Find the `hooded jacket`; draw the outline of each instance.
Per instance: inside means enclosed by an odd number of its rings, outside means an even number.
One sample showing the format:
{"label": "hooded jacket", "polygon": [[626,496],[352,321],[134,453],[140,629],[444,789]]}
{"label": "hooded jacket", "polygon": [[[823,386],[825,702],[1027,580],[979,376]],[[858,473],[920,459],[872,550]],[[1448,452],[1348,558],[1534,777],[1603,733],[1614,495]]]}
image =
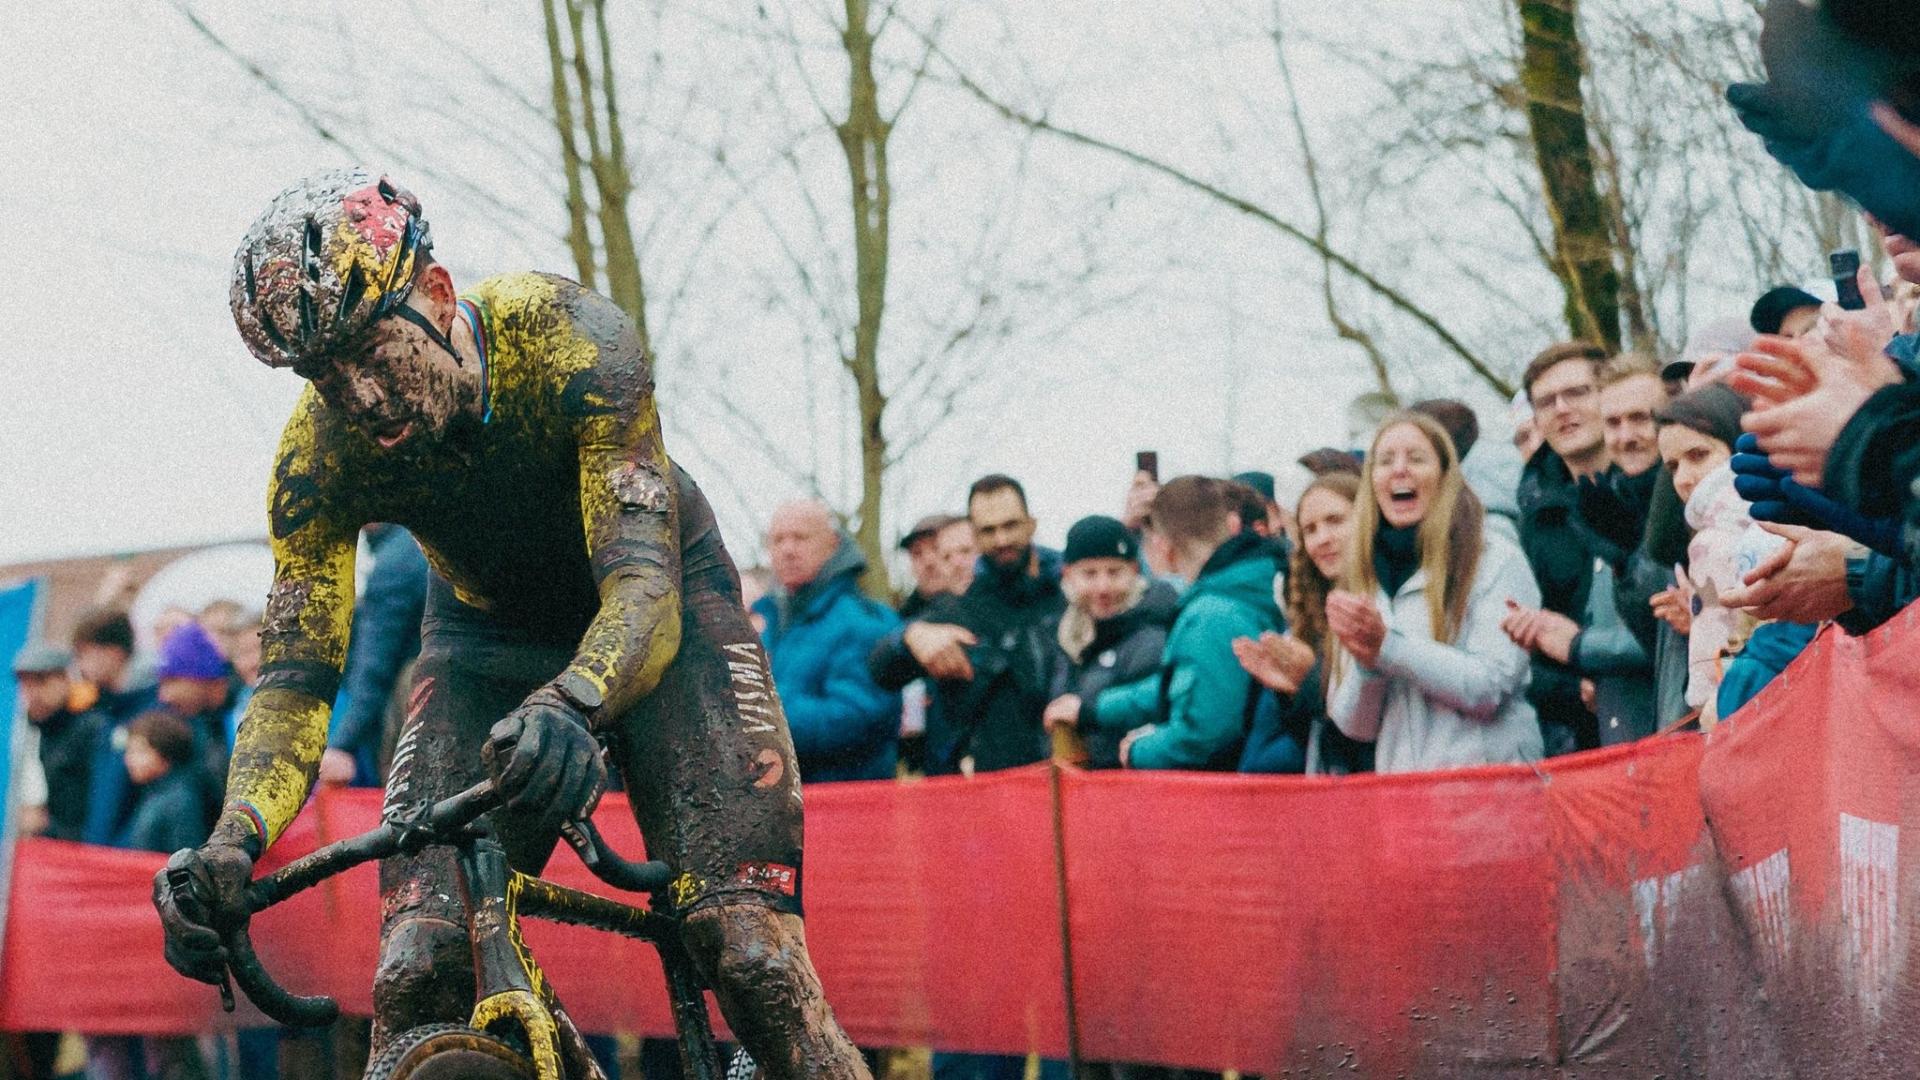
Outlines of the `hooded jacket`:
{"label": "hooded jacket", "polygon": [[[936,596],[915,622],[959,624],[974,634],[979,643],[965,649],[974,672],[971,679],[934,681],[926,735],[928,775],[959,773],[962,760],[971,756],[976,771],[990,771],[1034,763],[1048,757],[1041,719],[1048,700],[1051,655],[1057,647],[1050,635],[1065,604],[1060,585],[1062,562],[1058,552],[1035,546],[1031,564],[1013,572],[1001,571],[984,557],[966,594]],[[894,691],[928,674],[905,646],[903,626],[884,636],[868,658],[869,670],[878,686]]]}
{"label": "hooded jacket", "polygon": [[1461,461],[1462,477],[1486,510],[1485,528],[1517,544],[1520,513],[1518,494],[1524,464],[1515,450],[1508,445],[1482,440],[1475,443]]}
{"label": "hooded jacket", "polygon": [[1136,769],[1235,769],[1249,725],[1258,687],[1232,654],[1233,639],[1285,628],[1285,621],[1274,600],[1273,580],[1278,568],[1272,549],[1255,536],[1244,534],[1230,538],[1213,554],[1182,598],[1157,673],[1101,692],[1094,701],[1089,717],[1083,704],[1083,723],[1122,733],[1151,725],[1131,746],[1129,764]]}
{"label": "hooded jacket", "polygon": [[883,689],[874,682],[864,660],[876,644],[899,626],[899,618],[889,609],[860,594],[856,585],[867,564],[858,547],[842,534],[837,547],[812,580],[789,594],[778,587],[755,603],[754,611],[765,619],[763,639],[791,734],[803,783],[894,778],[901,708],[899,691]]}
{"label": "hooded jacket", "polygon": [[1543,749],[1541,729],[1526,694],[1530,670],[1528,653],[1516,646],[1500,626],[1510,600],[1524,607],[1540,607],[1540,592],[1521,552],[1496,534],[1488,533],[1459,632],[1453,644],[1438,643],[1431,634],[1424,569],[1416,571],[1390,599],[1383,589],[1375,597],[1389,628],[1374,669],[1362,668],[1348,655],[1329,693],[1328,712],[1335,724],[1350,738],[1375,741],[1375,771],[1388,773],[1537,760]]}
{"label": "hooded jacket", "polygon": [[175,766],[164,775],[135,790],[135,800],[126,824],[113,840],[113,846],[127,849],[169,853],[206,842],[210,827],[202,812],[206,799],[203,783],[191,766]]}
{"label": "hooded jacket", "polygon": [[[1070,605],[1062,614],[1055,636],[1059,649],[1055,655],[1056,666],[1050,681],[1050,698],[1072,693],[1082,698],[1082,713],[1079,728],[1089,753],[1089,768],[1118,768],[1119,733],[1098,727],[1091,721],[1091,703],[1105,689],[1156,676],[1159,670],[1169,632],[1181,606],[1178,592],[1164,581],[1142,579],[1144,588],[1134,606],[1108,619],[1095,621]],[[1076,634],[1076,623],[1091,623],[1089,638],[1083,625]]]}

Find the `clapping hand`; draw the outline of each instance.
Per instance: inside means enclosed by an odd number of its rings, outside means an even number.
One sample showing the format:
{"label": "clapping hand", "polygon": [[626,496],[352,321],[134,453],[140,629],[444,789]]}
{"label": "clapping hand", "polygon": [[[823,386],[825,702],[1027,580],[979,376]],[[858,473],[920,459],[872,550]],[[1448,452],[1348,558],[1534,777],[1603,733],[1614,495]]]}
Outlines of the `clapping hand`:
{"label": "clapping hand", "polygon": [[904,634],[903,642],[916,661],[936,680],[970,680],[973,676],[973,669],[964,648],[978,643],[976,637],[964,627],[952,624],[919,622],[910,624]]}
{"label": "clapping hand", "polygon": [[1386,623],[1372,600],[1346,590],[1336,590],[1328,596],[1326,608],[1330,630],[1362,666],[1371,669],[1376,665],[1387,634]]}
{"label": "clapping hand", "polygon": [[1685,577],[1677,574],[1677,584],[1652,596],[1648,602],[1655,617],[1667,622],[1674,632],[1684,638],[1690,634],[1693,611],[1693,591]]}
{"label": "clapping hand", "polygon": [[1077,694],[1063,694],[1048,704],[1043,714],[1043,726],[1050,732],[1057,726],[1077,727],[1083,699]]}
{"label": "clapping hand", "polygon": [[1257,639],[1243,636],[1233,640],[1232,647],[1237,660],[1250,675],[1268,689],[1290,695],[1298,692],[1301,683],[1314,665],[1316,658],[1312,649],[1293,635],[1266,631]]}

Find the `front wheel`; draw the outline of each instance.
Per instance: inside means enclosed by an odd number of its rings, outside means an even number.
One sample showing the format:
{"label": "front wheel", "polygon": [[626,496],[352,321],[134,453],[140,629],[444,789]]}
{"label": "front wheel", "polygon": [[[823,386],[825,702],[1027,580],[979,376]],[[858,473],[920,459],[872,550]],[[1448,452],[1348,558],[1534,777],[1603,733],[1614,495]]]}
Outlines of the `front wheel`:
{"label": "front wheel", "polygon": [[462,1025],[440,1024],[414,1028],[399,1035],[368,1068],[364,1080],[535,1080],[537,1073],[529,1058],[494,1036]]}

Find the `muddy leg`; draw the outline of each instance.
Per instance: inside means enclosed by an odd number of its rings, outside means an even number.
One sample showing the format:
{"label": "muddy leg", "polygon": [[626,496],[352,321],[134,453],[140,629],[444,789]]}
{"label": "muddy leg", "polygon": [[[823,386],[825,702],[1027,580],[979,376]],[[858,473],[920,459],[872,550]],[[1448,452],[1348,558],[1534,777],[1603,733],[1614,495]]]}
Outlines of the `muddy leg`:
{"label": "muddy leg", "polygon": [[687,948],[714,988],[720,1007],[736,1036],[770,1079],[831,1078],[838,1080],[871,1080],[863,1058],[832,1016],[805,947],[802,919],[751,902],[707,907],[688,916],[683,929]]}
{"label": "muddy leg", "polygon": [[[416,667],[406,715],[387,786],[385,809],[390,815],[452,795],[487,776],[480,752],[491,725],[565,662],[564,651],[535,649],[468,636],[451,642],[428,637]],[[474,1004],[474,975],[465,896],[453,850],[432,846],[416,855],[392,857],[381,862],[382,924],[380,959],[373,988],[374,1020],[370,1056],[377,1058],[393,1037],[423,1023],[467,1023]],[[553,835],[537,836],[513,817],[497,812],[491,820],[513,866],[536,873],[553,847]]]}

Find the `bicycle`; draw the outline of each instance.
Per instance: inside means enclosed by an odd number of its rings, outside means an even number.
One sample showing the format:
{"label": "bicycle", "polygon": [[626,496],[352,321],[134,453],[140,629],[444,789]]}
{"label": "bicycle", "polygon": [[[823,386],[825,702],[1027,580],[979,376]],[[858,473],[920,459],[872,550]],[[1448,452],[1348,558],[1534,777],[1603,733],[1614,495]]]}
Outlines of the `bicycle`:
{"label": "bicycle", "polygon": [[[456,849],[458,871],[468,899],[467,926],[473,947],[476,1003],[467,1024],[430,1024],[400,1033],[368,1067],[366,1080],[607,1080],[519,933],[523,915],[587,927],[649,942],[661,953],[686,1080],[724,1080],[730,1073],[719,1052],[708,1017],[703,984],[680,942],[671,898],[672,870],[663,862],[633,863],[612,851],[589,819],[570,823],[561,832],[596,878],[616,888],[650,895],[649,908],[632,906],[512,870],[482,816],[501,802],[489,780],[444,800],[397,810],[368,832],[331,843],[252,883],[248,889],[248,909],[256,914],[357,865],[398,854],[414,854],[433,845]],[[338,1003],[329,997],[295,995],[272,980],[255,951],[245,925],[220,928],[232,981],[223,976],[220,989],[224,1009],[234,1011],[233,982],[267,1017],[293,1027],[329,1026],[339,1015]],[[188,895],[187,871],[174,870],[169,877],[178,895]],[[740,1075],[744,1065],[736,1059],[732,1075]]]}

